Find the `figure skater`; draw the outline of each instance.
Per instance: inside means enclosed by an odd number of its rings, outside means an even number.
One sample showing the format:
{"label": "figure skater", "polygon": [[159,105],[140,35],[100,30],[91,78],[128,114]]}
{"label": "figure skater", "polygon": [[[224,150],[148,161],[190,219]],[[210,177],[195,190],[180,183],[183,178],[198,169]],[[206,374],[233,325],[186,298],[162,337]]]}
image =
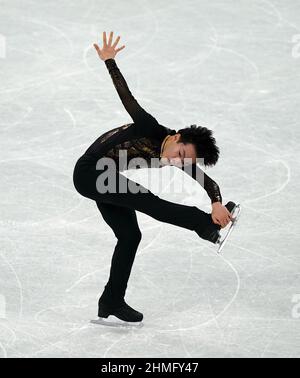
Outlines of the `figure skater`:
{"label": "figure skater", "polygon": [[[103,45],[102,50],[95,42],[94,46],[100,58],[104,61],[120,99],[133,122],[115,128],[106,132],[97,139],[78,160],[74,169],[73,180],[76,190],[85,197],[94,200],[105,221],[111,228],[117,240],[112,258],[109,279],[98,302],[98,317],[106,320],[111,314],[123,322],[132,324],[143,321],[143,314],[129,306],[124,299],[128,281],[138,246],[141,240],[142,234],[137,221],[136,210],[144,213],[159,221],[171,224],[188,229],[197,233],[199,237],[215,244],[220,241],[220,229],[226,227],[232,220],[233,210],[236,205],[232,202],[222,206],[222,198],[218,184],[202,171],[197,162],[200,157],[206,167],[215,165],[219,157],[219,149],[213,136],[212,131],[204,127],[194,125],[178,130],[168,128],[158,123],[156,119],[142,108],[131,93],[114,59],[117,53],[122,50],[125,46],[117,48],[120,37],[119,35],[113,44],[113,31],[107,43],[106,32],[103,32]],[[124,149],[127,153],[126,165],[130,159],[142,157],[150,168],[151,159],[156,158],[165,164],[159,164],[159,168],[170,164],[182,169],[203,186],[211,200],[212,208],[211,213],[207,213],[195,206],[190,206],[179,204],[162,199],[141,185],[129,179],[120,173],[125,167],[120,163],[119,154]],[[106,172],[103,168],[95,167],[100,158],[110,158],[115,162],[116,190],[109,192],[102,192],[96,184],[100,174]],[[131,185],[139,188],[137,192],[119,190],[121,186],[127,188]],[[184,170],[186,159],[190,162],[187,166],[188,170]]]}

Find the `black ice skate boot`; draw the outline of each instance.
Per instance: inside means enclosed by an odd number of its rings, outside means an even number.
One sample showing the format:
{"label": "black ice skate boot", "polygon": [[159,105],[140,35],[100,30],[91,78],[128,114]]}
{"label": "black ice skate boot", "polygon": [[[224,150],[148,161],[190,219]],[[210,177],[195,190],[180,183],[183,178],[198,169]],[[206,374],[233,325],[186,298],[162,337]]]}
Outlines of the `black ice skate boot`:
{"label": "black ice skate boot", "polygon": [[[116,306],[112,306],[99,300],[98,311],[98,315],[103,325],[103,321],[106,324],[112,323],[115,325],[136,325],[143,320],[143,314],[137,311],[132,308],[123,300],[123,302]],[[118,319],[107,319],[112,315]]]}
{"label": "black ice skate boot", "polygon": [[224,206],[228,209],[227,210],[232,214],[230,215],[233,215],[237,206],[234,202],[230,201]]}
{"label": "black ice skate boot", "polygon": [[202,238],[215,244],[217,243],[221,236],[219,230],[220,232],[221,227],[218,225],[214,223],[213,223],[208,227],[207,227],[203,233],[199,234],[201,238]]}
{"label": "black ice skate boot", "polygon": [[[204,233],[201,234],[201,238],[202,238],[216,244],[221,240],[221,233],[220,235],[221,226],[217,224],[213,223],[209,226],[209,227],[205,229]],[[233,215],[237,206],[234,202],[230,201],[225,205],[225,206],[230,213]]]}

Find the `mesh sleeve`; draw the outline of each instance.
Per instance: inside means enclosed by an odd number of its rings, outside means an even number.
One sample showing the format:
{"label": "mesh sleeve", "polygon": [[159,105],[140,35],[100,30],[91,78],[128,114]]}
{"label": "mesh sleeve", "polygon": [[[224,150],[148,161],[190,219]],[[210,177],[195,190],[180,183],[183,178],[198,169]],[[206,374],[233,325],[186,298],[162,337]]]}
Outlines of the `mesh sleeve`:
{"label": "mesh sleeve", "polygon": [[157,120],[150,114],[145,111],[138,103],[130,91],[127,84],[114,59],[106,59],[105,63],[110,75],[114,85],[123,104],[126,110],[129,114],[135,123],[143,123],[143,124],[147,123],[158,124]]}
{"label": "mesh sleeve", "polygon": [[188,174],[195,180],[204,188],[208,195],[211,200],[211,203],[217,202],[221,202],[222,204],[222,198],[220,190],[219,185],[202,170],[196,163],[185,166],[179,167],[183,171]]}

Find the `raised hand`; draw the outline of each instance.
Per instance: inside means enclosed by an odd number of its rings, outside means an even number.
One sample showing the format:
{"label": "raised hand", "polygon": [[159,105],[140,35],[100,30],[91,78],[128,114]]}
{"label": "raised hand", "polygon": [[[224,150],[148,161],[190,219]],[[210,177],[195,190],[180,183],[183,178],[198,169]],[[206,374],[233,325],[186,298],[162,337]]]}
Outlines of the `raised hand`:
{"label": "raised hand", "polygon": [[104,60],[110,59],[114,59],[117,53],[126,47],[124,45],[119,48],[116,48],[116,46],[120,40],[120,36],[118,36],[116,40],[112,46],[113,33],[111,30],[110,34],[109,39],[107,44],[106,33],[104,30],[103,35],[103,45],[102,49],[95,43],[93,44],[101,60],[106,61]]}

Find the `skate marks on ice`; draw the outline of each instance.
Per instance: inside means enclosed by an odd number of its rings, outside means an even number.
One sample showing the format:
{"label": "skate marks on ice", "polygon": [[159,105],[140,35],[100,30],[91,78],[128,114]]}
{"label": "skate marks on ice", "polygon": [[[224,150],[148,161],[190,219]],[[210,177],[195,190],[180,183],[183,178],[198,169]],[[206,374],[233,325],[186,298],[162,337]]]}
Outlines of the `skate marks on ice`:
{"label": "skate marks on ice", "polygon": [[[205,354],[214,354],[228,355],[239,349],[239,353],[244,355],[262,354],[264,356],[269,356],[271,352],[279,351],[281,345],[272,341],[278,339],[282,341],[291,342],[293,341],[288,331],[296,328],[295,320],[287,318],[285,319],[280,318],[280,312],[274,319],[270,311],[273,309],[267,299],[269,285],[267,280],[270,276],[275,286],[276,282],[271,274],[264,272],[264,261],[266,262],[266,269],[273,264],[276,269],[276,264],[281,262],[281,266],[278,266],[278,270],[282,271],[282,278],[285,278],[287,282],[281,286],[285,286],[289,291],[274,296],[274,312],[278,304],[287,302],[288,296],[290,291],[289,287],[292,287],[295,277],[290,277],[288,270],[292,260],[289,261],[286,259],[293,256],[296,262],[296,248],[286,256],[283,248],[281,252],[280,246],[277,245],[276,240],[272,241],[264,247],[259,245],[260,242],[266,243],[265,236],[268,236],[269,227],[259,229],[264,220],[278,223],[278,231],[280,226],[280,217],[274,216],[279,213],[273,210],[273,194],[279,194],[279,191],[283,196],[284,188],[293,189],[286,185],[290,181],[292,185],[296,184],[297,176],[294,171],[291,180],[286,180],[276,173],[278,178],[277,182],[279,185],[277,187],[275,182],[269,182],[267,187],[256,183],[256,189],[252,186],[247,195],[240,199],[243,200],[243,211],[249,210],[252,204],[251,212],[260,214],[261,223],[259,221],[256,226],[251,225],[253,219],[250,214],[250,219],[247,217],[242,219],[243,230],[250,223],[250,236],[240,233],[240,228],[237,230],[238,234],[233,234],[233,238],[239,234],[241,243],[236,243],[232,238],[228,241],[228,249],[225,248],[225,254],[216,255],[216,246],[203,243],[203,255],[197,256],[199,258],[199,267],[202,260],[206,257],[206,251],[215,252],[211,254],[211,260],[208,257],[209,273],[216,273],[215,280],[212,275],[212,281],[209,281],[209,274],[207,274],[203,280],[198,280],[198,275],[194,274],[198,265],[196,258],[192,260],[194,252],[192,244],[188,252],[190,254],[190,269],[183,265],[187,273],[186,277],[182,276],[182,285],[178,285],[176,296],[172,293],[166,302],[174,302],[174,307],[172,308],[172,323],[174,328],[160,331],[160,328],[170,328],[169,320],[171,314],[163,313],[165,316],[161,317],[161,309],[159,305],[153,306],[153,316],[156,329],[149,329],[147,323],[142,332],[147,331],[146,336],[148,336],[148,329],[149,331],[149,339],[154,342],[149,343],[148,337],[146,338],[147,344],[142,349],[140,344],[138,354],[159,353],[162,355],[174,356],[175,353],[179,354],[179,349],[170,348],[170,344],[180,337],[180,341],[182,341],[182,347],[186,356],[192,356],[196,354],[202,354],[201,343],[205,344],[203,348]],[[274,134],[274,130],[266,131],[264,124],[260,130],[268,137],[268,145],[265,137],[258,140],[254,125],[268,120],[268,117],[263,115],[264,109],[271,110],[274,104],[285,97],[295,95],[291,93],[292,89],[287,94],[283,83],[280,92],[274,92],[276,74],[278,79],[289,79],[289,77],[284,77],[284,72],[281,70],[282,75],[279,75],[279,71],[276,71],[274,66],[263,66],[255,50],[250,48],[256,44],[258,47],[264,43],[266,44],[266,50],[269,47],[270,63],[272,58],[273,46],[278,47],[281,40],[280,35],[283,39],[288,40],[285,34],[287,22],[282,16],[288,17],[290,12],[299,8],[294,8],[297,2],[292,1],[285,7],[282,2],[278,9],[271,2],[260,0],[253,2],[259,11],[258,13],[251,5],[241,7],[240,14],[243,17],[244,11],[250,10],[249,19],[256,15],[260,16],[259,23],[251,25],[241,29],[241,34],[246,34],[249,31],[249,41],[236,39],[239,23],[241,23],[241,19],[235,21],[233,25],[225,24],[225,21],[220,16],[223,15],[229,15],[227,20],[231,20],[231,5],[237,6],[233,1],[225,2],[221,1],[218,4],[224,3],[221,8],[222,12],[215,14],[219,7],[213,7],[214,12],[210,12],[210,6],[206,4],[207,18],[210,18],[212,25],[216,26],[210,45],[204,44],[210,39],[204,38],[198,51],[189,62],[189,68],[191,64],[195,70],[201,58],[204,60],[210,52],[209,58],[214,58],[214,52],[226,54],[224,63],[232,56],[241,70],[245,64],[244,76],[238,76],[237,79],[242,79],[230,86],[228,102],[233,104],[232,107],[239,113],[238,119],[242,125],[241,113],[243,112],[249,120],[248,125],[252,126],[248,130],[254,136],[243,141],[238,141],[247,147],[245,143],[248,143],[248,148],[244,148],[249,157],[252,156],[254,162],[261,163],[261,155],[249,153],[250,147],[261,148],[265,153],[274,151],[274,143],[276,143],[279,137],[278,134]],[[59,263],[68,279],[66,283],[64,280],[56,280],[57,291],[48,293],[50,302],[41,302],[36,309],[27,307],[26,315],[31,316],[24,318],[22,323],[18,324],[18,327],[12,323],[11,325],[17,332],[17,337],[13,337],[12,331],[7,330],[3,331],[4,323],[1,323],[2,334],[0,339],[0,355],[6,355],[4,348],[7,348],[7,355],[20,355],[26,348],[26,355],[35,354],[42,355],[56,354],[57,356],[63,354],[70,356],[80,352],[80,348],[86,355],[99,355],[99,352],[105,351],[105,356],[109,356],[119,353],[123,349],[128,350],[133,354],[133,350],[136,340],[131,338],[134,333],[128,337],[128,332],[112,332],[118,329],[110,327],[106,329],[100,328],[100,332],[88,323],[93,316],[87,317],[83,308],[80,312],[78,307],[76,313],[76,322],[72,316],[70,319],[69,315],[73,306],[68,306],[74,303],[73,301],[75,299],[77,304],[82,298],[81,290],[85,289],[84,286],[91,284],[94,289],[95,281],[93,281],[97,273],[93,265],[90,269],[87,261],[91,257],[83,253],[82,270],[77,262],[77,259],[70,259],[70,263],[64,267],[64,260],[55,260]],[[25,227],[32,227],[32,222],[28,216],[25,223],[22,215],[27,212],[16,213],[17,220],[14,215],[14,208],[9,203],[9,208],[4,206],[6,217],[2,217],[1,226],[3,226],[4,235],[7,235],[12,242],[14,240],[21,246],[21,241],[25,251],[33,247],[35,252],[26,255],[26,259],[22,259],[23,248],[15,248],[12,254],[4,254],[15,271],[26,293],[32,288],[27,277],[30,277],[32,283],[37,277],[31,268],[25,276],[27,262],[34,264],[37,262],[36,256],[44,257],[46,254],[45,250],[38,251],[38,248],[31,244],[27,235],[28,233]],[[18,114],[21,115],[27,114],[26,118],[32,120],[25,129],[29,131],[31,127],[32,131],[25,141],[19,141],[18,150],[10,149],[6,145],[7,155],[4,158],[16,161],[17,158],[27,166],[27,159],[40,158],[46,156],[42,163],[48,165],[51,170],[55,169],[57,171],[52,173],[59,179],[59,184],[65,181],[60,181],[59,167],[56,161],[47,160],[47,157],[50,157],[50,152],[58,152],[58,147],[62,144],[62,147],[68,148],[66,145],[74,147],[73,141],[70,143],[70,139],[60,142],[53,137],[53,148],[49,149],[48,139],[44,138],[33,140],[41,135],[37,124],[38,118],[33,118],[29,106],[32,105],[32,110],[37,105],[40,107],[40,104],[32,103],[21,99],[17,106],[22,107],[23,111]],[[45,196],[41,194],[37,197],[38,203],[34,203],[34,220],[43,233],[43,237],[51,242],[52,238],[52,225],[61,218],[64,220],[67,210],[76,209],[76,204],[72,201],[62,203],[62,208],[57,212],[58,206],[52,207],[52,199],[48,199],[45,208],[43,202]],[[96,223],[93,218],[85,218],[94,213],[88,210],[84,213],[82,208],[77,207],[74,220],[74,213],[66,219],[67,232],[69,237],[79,231],[79,226],[83,225],[79,237],[74,238],[74,242],[68,242],[64,254],[75,256],[85,243],[86,244],[87,236],[92,233],[93,225],[95,223],[95,230],[96,230]],[[6,323],[5,317],[7,320],[11,314],[15,314],[17,309],[17,316],[21,312],[19,307],[16,309],[17,303],[10,303],[17,298],[12,293],[19,292],[15,276],[8,265],[3,264],[4,269],[1,269],[2,282],[8,282],[8,285],[1,292],[4,297],[0,306],[0,311]],[[191,291],[194,288],[194,283],[201,284],[204,289],[203,297],[208,299],[201,306],[196,299],[194,307],[189,307],[185,314],[178,311],[178,302],[188,289]],[[17,84],[14,92],[3,93],[3,95],[9,94],[10,100],[17,100],[17,96],[22,89],[26,89],[26,95],[30,95],[30,90],[34,91],[36,87],[42,86],[42,82],[46,85],[50,84],[49,77],[44,76],[45,68],[39,71],[39,76],[30,77],[28,81],[20,77],[22,85]],[[44,13],[41,12],[40,19],[49,23],[49,21],[57,28],[57,25],[68,38],[71,38],[71,44],[76,39],[75,53],[78,53],[78,46],[85,46],[85,40],[83,41],[80,38],[79,43],[76,35],[72,34],[74,23],[67,22],[63,25],[60,17],[55,19],[54,7],[50,7],[52,9],[51,17],[45,18]],[[167,6],[153,11],[149,4],[149,15],[155,14],[155,19],[149,23],[149,29],[153,28],[153,22],[156,22],[160,29],[172,31],[173,28],[178,27],[178,17],[174,25],[174,18],[167,17],[169,12]],[[64,78],[64,75],[72,76],[79,67],[65,64],[63,67],[61,59],[53,61],[49,53],[49,60],[51,65],[51,80],[54,78],[60,80]],[[220,104],[220,114],[223,110],[222,104],[224,104],[227,99],[224,95],[217,95],[216,92],[211,92],[208,86],[212,81],[202,81],[202,77],[196,85],[201,85],[202,82],[204,91],[206,89],[208,96],[206,96],[207,103]],[[153,251],[153,247],[157,247],[151,239],[151,243],[142,245],[143,261],[136,265],[138,274],[146,272],[147,265],[144,263]],[[60,38],[61,33],[56,33],[56,31],[52,28],[51,35],[60,52],[62,48],[65,48],[63,57],[69,57],[72,50],[66,44],[67,40]],[[177,59],[170,63],[167,58],[170,55],[168,50],[165,52],[164,60],[170,72],[182,74],[182,82],[188,81],[184,73],[184,65],[180,67],[177,64]],[[58,100],[72,121],[71,111],[73,110],[70,103],[72,104],[73,95],[76,95],[77,91],[71,83],[70,88],[74,93],[66,94],[70,101],[65,102],[62,96]],[[68,307],[64,306],[63,309],[55,309],[55,312],[45,311],[50,304],[56,303],[59,298],[59,292],[63,293],[67,286],[69,290],[66,290],[65,303]],[[11,112],[11,117],[9,112],[7,126],[9,126],[9,133],[4,136],[13,139],[14,135],[20,132],[14,129],[13,123],[19,108],[11,110],[16,110],[16,112]],[[148,288],[150,284],[153,289],[158,289],[155,286],[158,283],[158,273],[144,275],[145,287]],[[156,240],[160,240],[155,232],[158,229],[160,231],[165,229],[162,227],[158,227],[150,218],[144,218],[142,214],[141,217],[144,222],[144,225],[155,226],[146,230],[154,234]],[[179,94],[182,100],[180,104],[189,113],[193,108],[185,107],[187,103],[183,84],[178,91],[179,93],[174,93],[174,100],[177,101],[177,94]],[[219,116],[215,116],[215,112],[204,112],[205,121],[211,121],[214,127],[218,128]],[[39,328],[35,323],[30,331],[31,337],[22,332],[27,330],[32,316],[39,310],[40,316],[38,316]],[[199,15],[181,12],[184,18],[182,20],[187,20],[188,24],[192,22],[199,23]],[[63,121],[58,113],[54,120],[58,124],[57,120],[61,126],[66,128],[66,133],[70,127],[74,129],[74,122],[70,125]],[[166,271],[169,280],[175,279],[171,276],[172,270],[177,269],[178,262],[171,260],[169,268]],[[238,135],[230,133],[230,137],[225,139],[225,135],[222,135],[224,147],[229,149],[229,140],[236,141]],[[259,101],[255,100],[256,88],[259,90],[269,90],[272,95],[264,94],[265,97],[259,97]],[[52,193],[56,192],[54,199],[60,200],[61,197],[68,198],[59,194],[62,193],[56,182],[56,186],[51,188],[53,189]],[[261,302],[256,298],[260,289],[261,293],[266,295],[262,297],[266,301],[265,311],[263,306],[260,307]],[[90,337],[83,337],[82,330],[86,328],[77,328],[82,325],[82,321],[90,327],[85,331],[90,334]],[[99,333],[109,334],[107,341],[109,343],[99,343]],[[34,51],[30,50],[27,40],[22,40],[22,47],[33,55]],[[89,74],[96,73],[97,61],[93,59]],[[208,286],[205,286],[205,278],[207,279],[207,283],[217,285],[219,290],[209,290]],[[31,151],[31,145],[33,148],[38,140],[41,147],[44,146],[44,152],[40,149]],[[52,38],[42,45],[47,47],[48,53],[53,45]],[[160,298],[164,298],[163,290],[168,287],[166,283],[165,287],[160,281],[159,285],[161,290]],[[153,34],[153,40],[149,40],[148,46],[144,46],[142,52],[145,52],[158,34]],[[155,266],[153,261],[153,272],[161,262],[159,254],[154,256],[158,258]],[[129,60],[135,56],[141,56],[141,49],[137,49],[134,55],[128,55]],[[281,225],[282,235],[284,235],[284,231],[288,229],[288,220],[285,220],[284,227]],[[37,273],[42,274],[44,264],[33,266],[37,268]],[[158,336],[163,332],[163,342],[165,343],[166,349],[164,347],[159,338],[155,337],[158,329]],[[40,62],[47,58],[44,48],[41,50],[43,53],[39,55],[41,58]],[[292,345],[289,346],[287,343],[283,350],[285,356]],[[242,168],[249,165],[246,159],[238,166]],[[249,87],[243,85],[244,79],[249,76]],[[85,109],[82,107],[89,105],[84,102],[81,104],[78,110],[83,110],[84,115]],[[163,106],[170,106],[173,99],[169,95],[167,98],[169,103]],[[273,72],[273,79],[269,79],[272,74],[267,75],[266,68]],[[227,251],[230,252],[230,261],[224,259]],[[254,244],[249,240],[251,236],[257,235]],[[258,172],[263,174],[264,169],[266,172],[268,167],[267,164]],[[178,247],[180,253],[180,247],[185,246],[185,243],[180,244],[181,238],[176,246]],[[286,154],[280,156],[289,159],[287,148],[284,150]],[[201,32],[209,29],[201,23]],[[226,281],[226,292],[222,292],[222,285]],[[126,23],[128,25],[128,31],[133,28],[133,23]],[[241,273],[242,289],[239,296],[240,278]],[[46,278],[52,279],[51,272],[47,272]],[[195,2],[190,2],[190,8],[194,10]],[[39,213],[37,211],[40,204],[44,210]],[[260,207],[258,202],[263,199],[266,201]],[[240,156],[235,148],[233,156]],[[165,332],[172,332],[170,340]],[[119,334],[126,333],[126,337],[119,338]],[[222,86],[222,80],[213,82]],[[4,90],[9,91],[12,87],[7,85]],[[80,24],[84,27],[81,19],[75,19]],[[230,69],[226,63],[224,72]],[[274,36],[267,34],[268,31],[274,32]],[[101,235],[108,230],[102,229],[100,231]],[[29,23],[24,28],[30,31]],[[35,303],[36,301],[38,292],[32,297],[33,300],[35,296]],[[226,172],[224,171],[222,178],[226,179]],[[256,341],[259,337],[263,339],[260,343]],[[276,93],[279,96],[281,92],[282,98],[275,97]],[[85,297],[86,303],[93,303]],[[259,81],[259,73],[264,81]],[[139,79],[142,74],[138,75],[137,82],[140,83]],[[261,21],[266,19],[265,27]],[[92,340],[96,330],[95,342]],[[98,24],[97,20],[88,20]],[[272,30],[271,23],[274,23],[274,30]],[[34,24],[34,31],[39,31]],[[75,113],[76,118],[82,113]],[[204,270],[199,270],[199,277]],[[29,182],[28,192],[32,186]],[[14,207],[17,208],[18,204],[14,202]],[[164,251],[164,245],[161,246],[161,251]],[[235,311],[234,303],[239,310]],[[68,25],[72,27],[72,30],[68,30]],[[89,248],[97,244],[89,244]],[[247,266],[247,271],[245,272],[243,267]],[[43,137],[46,129],[43,127]],[[21,306],[20,298],[18,297],[18,302]],[[237,102],[237,109],[233,103]],[[47,228],[49,233],[43,232]],[[226,265],[226,269],[222,266],[222,263]],[[190,28],[190,31],[199,29]],[[96,76],[101,79],[100,73]],[[253,285],[260,282],[262,285]],[[176,5],[171,5],[174,10]],[[59,71],[58,68],[66,68]],[[30,69],[27,76],[32,72]],[[80,130],[76,136],[81,134]],[[232,129],[239,134],[239,131]],[[198,336],[194,341],[193,337]],[[72,8],[72,13],[76,8]],[[282,13],[286,8],[286,13]],[[275,33],[277,29],[279,35]],[[159,101],[155,105],[159,106]],[[177,278],[173,282],[178,282]],[[187,321],[192,318],[192,322]],[[260,327],[263,329],[256,331]],[[254,64],[250,65],[251,60]],[[128,17],[131,13],[128,11]],[[17,45],[18,51],[21,51]],[[7,98],[3,96],[6,102]],[[252,99],[255,105],[250,101]],[[222,134],[221,127],[219,131]],[[54,143],[57,142],[54,149]],[[91,231],[88,233],[88,227]],[[196,240],[193,238],[193,244]],[[250,268],[247,263],[250,262]],[[30,343],[33,343],[30,349]],[[56,314],[57,311],[61,316]],[[89,58],[89,54],[85,54]],[[69,107],[70,111],[66,111]],[[90,15],[86,12],[85,15]],[[219,45],[221,50],[218,50]],[[147,72],[147,67],[144,67]],[[289,164],[287,159],[286,164]],[[255,341],[255,336],[258,335]],[[38,56],[38,49],[36,55]],[[252,83],[250,79],[253,78]],[[79,122],[78,126],[82,124]],[[66,166],[62,165],[61,168]],[[16,230],[17,225],[19,228]],[[143,296],[140,297],[143,300]]]}
{"label": "skate marks on ice", "polygon": [[238,222],[241,213],[241,209],[242,209],[240,204],[237,204],[233,211],[233,219],[229,226],[222,240],[222,237],[218,242],[219,247],[217,251],[218,254],[220,254],[226,244],[227,241],[232,232],[236,226]]}
{"label": "skate marks on ice", "polygon": [[129,322],[123,321],[119,319],[113,315],[109,315],[108,318],[99,317],[98,319],[94,319],[90,320],[91,325],[92,324],[108,326],[112,327],[116,327],[123,328],[121,327],[128,328],[141,328],[145,325],[144,324],[141,320],[141,322]]}

